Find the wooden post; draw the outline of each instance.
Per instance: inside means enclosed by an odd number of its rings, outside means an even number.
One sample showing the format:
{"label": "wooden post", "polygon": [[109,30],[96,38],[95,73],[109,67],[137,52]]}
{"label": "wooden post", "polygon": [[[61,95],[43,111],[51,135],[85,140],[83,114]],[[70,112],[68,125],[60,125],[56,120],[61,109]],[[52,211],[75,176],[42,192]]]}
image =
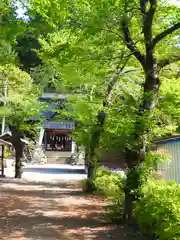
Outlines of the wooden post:
{"label": "wooden post", "polygon": [[46,152],[47,149],[47,132],[45,128],[44,137],[44,148]]}
{"label": "wooden post", "polygon": [[1,173],[0,177],[3,178],[5,177],[4,172],[4,145],[1,145]]}

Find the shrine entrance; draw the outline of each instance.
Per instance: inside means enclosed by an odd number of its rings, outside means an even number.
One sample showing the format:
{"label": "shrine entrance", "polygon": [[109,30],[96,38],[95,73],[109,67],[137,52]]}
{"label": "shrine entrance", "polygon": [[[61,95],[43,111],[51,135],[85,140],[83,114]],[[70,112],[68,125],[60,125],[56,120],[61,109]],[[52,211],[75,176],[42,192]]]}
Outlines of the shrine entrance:
{"label": "shrine entrance", "polygon": [[44,147],[46,151],[56,151],[67,152],[71,152],[72,148],[72,141],[71,132],[70,130],[62,129],[46,129],[45,131],[43,143],[44,143]]}

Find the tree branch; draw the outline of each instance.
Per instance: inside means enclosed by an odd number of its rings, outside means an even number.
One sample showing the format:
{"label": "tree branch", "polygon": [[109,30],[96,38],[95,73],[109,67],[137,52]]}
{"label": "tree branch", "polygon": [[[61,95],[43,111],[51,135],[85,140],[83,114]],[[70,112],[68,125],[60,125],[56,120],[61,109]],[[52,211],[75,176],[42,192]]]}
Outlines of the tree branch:
{"label": "tree branch", "polygon": [[63,51],[69,47],[69,43],[67,41],[66,43],[60,44],[55,47],[52,52],[49,51],[45,53],[48,57],[54,58],[58,55]]}
{"label": "tree branch", "polygon": [[[156,11],[157,5],[157,0],[141,0],[140,3],[141,11],[143,15],[143,24],[142,29],[144,36],[146,50],[146,54],[147,56],[152,58],[153,53],[152,38],[152,28],[154,15]],[[150,2],[150,7],[148,11],[147,10],[148,2]],[[149,55],[150,53],[150,57]]]}
{"label": "tree branch", "polygon": [[116,84],[120,76],[124,75],[126,73],[134,71],[132,70],[128,70],[123,72],[123,71],[126,66],[128,61],[132,55],[133,54],[129,54],[129,55],[125,57],[127,58],[124,57],[124,54],[122,54],[122,58],[126,58],[125,59],[124,65],[123,63],[122,67],[121,64],[118,64],[116,68],[116,71],[112,77],[109,83],[108,82],[107,90],[104,102],[103,101],[103,106],[110,106],[112,97],[112,95],[114,87]]}
{"label": "tree branch", "polygon": [[162,39],[171,34],[177,30],[180,29],[180,22],[179,22],[175,24],[169,28],[157,35],[153,40],[153,47],[155,47],[157,43],[161,41]]}
{"label": "tree branch", "polygon": [[180,56],[174,56],[174,57],[167,59],[163,59],[158,61],[158,67],[161,68],[166,67],[166,66],[176,62],[180,61]]}
{"label": "tree branch", "polygon": [[146,9],[148,4],[148,0],[140,0],[140,11],[144,14],[146,14]]}
{"label": "tree branch", "polygon": [[157,64],[158,64],[158,68],[160,68],[160,69],[167,66],[168,65],[169,65],[176,62],[180,61],[180,56],[173,56],[173,57],[165,59],[159,60]]}
{"label": "tree branch", "polygon": [[120,73],[119,76],[123,76],[125,74],[132,72],[137,72],[137,69],[129,69],[131,70],[127,70]]}
{"label": "tree branch", "polygon": [[145,61],[145,57],[136,46],[132,39],[130,35],[128,24],[124,21],[122,23],[122,28],[124,36],[125,43],[128,48],[136,58],[141,64],[144,68]]}

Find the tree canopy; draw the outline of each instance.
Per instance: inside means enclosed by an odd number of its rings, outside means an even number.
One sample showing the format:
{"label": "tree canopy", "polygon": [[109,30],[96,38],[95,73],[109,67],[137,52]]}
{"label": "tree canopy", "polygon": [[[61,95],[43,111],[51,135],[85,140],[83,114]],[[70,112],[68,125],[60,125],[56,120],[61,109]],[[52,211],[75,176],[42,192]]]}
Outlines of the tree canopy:
{"label": "tree canopy", "polygon": [[[90,141],[86,144],[89,168],[88,177],[93,177],[92,170],[96,150],[102,145],[109,146],[113,142],[123,149],[128,169],[127,178],[125,186],[125,199],[124,218],[130,218],[132,214],[129,203],[132,203],[131,191],[137,191],[138,180],[137,167],[145,161],[147,149],[152,142],[154,137],[176,131],[179,115],[177,108],[179,100],[174,90],[179,88],[179,74],[174,75],[174,71],[179,68],[180,56],[179,42],[180,24],[180,8],[164,0],[137,0],[129,1],[125,0],[101,1],[96,0],[74,1],[48,0],[42,1],[30,0],[30,9],[39,14],[56,29],[53,33],[41,39],[42,48],[39,53],[44,62],[54,66],[60,74],[62,83],[68,91],[81,93],[83,97],[74,104],[71,113],[79,122],[79,128],[83,141]],[[129,180],[132,173],[135,175],[134,184]]]}
{"label": "tree canopy", "polygon": [[[127,177],[125,185],[125,207],[124,218],[129,218],[131,214],[127,205],[130,201],[132,205],[131,191],[136,192],[139,181],[137,171],[138,167],[146,160],[147,151],[151,146],[154,139],[161,136],[174,133],[180,129],[179,122],[180,113],[179,108],[180,100],[179,96],[180,86],[179,80],[180,48],[179,41],[180,37],[180,6],[175,7],[171,1],[159,0],[84,0],[78,1],[46,0],[42,1],[28,0],[25,3],[27,19],[18,19],[14,2],[4,0],[0,6],[2,10],[0,17],[2,28],[0,50],[1,87],[3,96],[3,78],[8,79],[9,88],[7,99],[1,98],[2,107],[2,112],[8,116],[10,122],[22,125],[32,116],[36,115],[40,109],[36,100],[39,92],[37,86],[54,89],[69,96],[65,109],[58,110],[60,117],[73,119],[77,122],[73,133],[77,142],[85,148],[88,166],[88,178],[93,177],[93,170],[99,159],[99,151],[116,146],[123,152],[127,166]],[[129,182],[129,177],[133,172],[135,184]],[[5,103],[6,99],[9,108]]]}

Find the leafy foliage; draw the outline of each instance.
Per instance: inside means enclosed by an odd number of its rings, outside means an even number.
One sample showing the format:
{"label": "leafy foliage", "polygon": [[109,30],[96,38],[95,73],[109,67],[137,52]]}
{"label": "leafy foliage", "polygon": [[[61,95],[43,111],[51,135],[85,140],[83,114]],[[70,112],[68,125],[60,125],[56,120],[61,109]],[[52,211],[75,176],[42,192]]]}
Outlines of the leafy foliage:
{"label": "leafy foliage", "polygon": [[18,19],[17,18],[15,2],[10,0],[2,0],[0,4],[1,13],[0,14],[0,22],[1,26],[0,39],[0,63],[1,65],[6,64],[17,64],[17,57],[15,52],[13,49],[13,47],[16,41],[16,37],[23,33],[25,28],[24,22]]}
{"label": "leafy foliage", "polygon": [[108,221],[110,220],[114,222],[120,221],[118,220],[122,218],[123,208],[123,204],[124,196],[123,192],[124,182],[124,178],[120,173],[114,172],[111,171],[106,168],[97,168],[95,173],[93,182],[89,182],[88,178],[85,184],[86,187],[83,189],[86,189],[87,185],[87,184],[91,183],[91,187],[93,186],[92,190],[97,193],[98,193],[102,194],[108,198],[108,205],[106,208],[106,216]]}
{"label": "leafy foliage", "polygon": [[[90,134],[89,127],[94,125],[96,119],[86,115],[93,121],[86,121],[86,117],[84,113],[85,105],[89,111],[93,110],[91,115],[96,116],[94,109],[106,111],[107,117],[101,143],[105,147],[113,144],[120,147],[131,147],[134,140],[132,136],[136,130],[136,121],[141,122],[141,131],[148,126],[148,131],[150,132],[148,141],[151,142],[155,136],[168,134],[176,131],[179,114],[177,108],[178,100],[174,91],[168,87],[173,80],[173,86],[178,85],[178,81],[172,75],[173,70],[178,68],[177,63],[160,71],[161,83],[161,87],[160,94],[163,100],[157,102],[157,109],[151,113],[150,117],[148,113],[139,118],[139,106],[141,106],[143,97],[143,90],[142,85],[144,81],[144,77],[141,67],[131,54],[124,44],[121,23],[125,19],[128,23],[132,37],[141,51],[145,53],[143,37],[141,30],[142,20],[142,16],[139,10],[139,1],[93,1],[77,1],[72,4],[68,1],[64,2],[60,1],[49,1],[41,2],[30,0],[32,11],[36,12],[53,25],[57,27],[56,31],[41,39],[42,48],[39,53],[44,62],[49,66],[53,65],[56,72],[59,76],[56,82],[58,89],[64,90],[73,94],[76,92],[88,96],[82,100],[82,105],[78,102],[76,106],[77,115],[74,111],[71,112],[73,119],[80,119],[80,123],[84,122],[80,127],[76,128],[77,133],[79,129],[79,137]],[[153,30],[153,37],[159,34],[160,31],[167,28],[180,19],[178,17],[179,9],[174,9],[172,6],[161,0],[158,4],[157,12],[154,17]],[[111,108],[107,110],[102,108],[102,104],[106,92],[107,86],[119,63],[125,62],[128,55],[130,55],[124,72],[134,69],[137,71],[119,75],[118,84],[113,90],[113,96]],[[174,32],[171,36],[167,36],[162,42],[157,44],[154,52],[158,59],[171,59],[170,52],[178,56],[179,49],[176,38],[177,32]],[[170,111],[170,105],[175,111]],[[83,129],[86,129],[84,134],[82,135]],[[174,16],[171,20],[169,16]],[[89,108],[89,103],[93,107]],[[161,50],[166,48],[168,51]],[[160,21],[163,17],[164,21]]]}
{"label": "leafy foliage", "polygon": [[179,211],[180,205],[180,186],[175,183],[168,183],[168,184],[161,180],[162,181],[149,181],[147,185],[143,189],[143,196],[138,203],[135,209],[135,217],[138,223],[144,231],[149,232],[149,230],[156,235],[158,239],[163,240],[178,240],[180,233],[180,227],[179,229],[180,219]]}
{"label": "leafy foliage", "polygon": [[[176,8],[164,0],[158,1],[141,1],[137,0],[129,1],[123,0],[105,1],[75,1],[71,1],[51,0],[40,1],[30,0],[30,9],[42,16],[51,26],[56,27],[56,31],[41,39],[41,48],[39,55],[47,66],[52,65],[58,74],[52,74],[62,81],[58,86],[72,95],[78,94],[82,96],[75,98],[67,104],[67,108],[72,111],[68,114],[63,112],[66,116],[77,120],[77,126],[74,133],[77,142],[89,150],[92,146],[93,140],[95,149],[99,148],[118,147],[124,150],[128,167],[125,191],[126,200],[133,190],[137,194],[146,180],[144,168],[150,169],[145,164],[141,164],[145,159],[147,148],[151,148],[151,143],[156,137],[173,133],[178,129],[179,121],[179,98],[175,89],[179,89],[179,76],[174,74],[174,70],[179,68],[179,54],[180,8]],[[106,118],[102,125],[98,124],[98,116],[103,113]],[[117,80],[109,94],[108,87],[113,78]],[[151,156],[151,162],[158,158]],[[94,159],[94,155],[90,153],[90,157]],[[89,163],[92,159],[88,159]]]}
{"label": "leafy foliage", "polygon": [[120,195],[122,194],[123,184],[123,180],[122,176],[118,173],[113,173],[108,170],[108,169],[99,168],[96,170],[94,183],[97,190],[98,191],[104,194],[109,197],[111,196],[115,196]]}
{"label": "leafy foliage", "polygon": [[[5,105],[2,112],[2,117],[6,113],[8,124],[15,124],[19,130],[23,131],[27,131],[31,124],[30,124],[28,128],[28,122],[34,116],[39,114],[43,106],[36,100],[39,94],[39,90],[37,86],[33,85],[31,77],[27,73],[22,71],[18,68],[12,65],[6,65],[0,67],[1,76],[1,80],[0,84],[2,97],[1,98],[1,104]],[[6,97],[4,97],[4,81],[8,82],[7,83],[7,91],[8,93]]]}

